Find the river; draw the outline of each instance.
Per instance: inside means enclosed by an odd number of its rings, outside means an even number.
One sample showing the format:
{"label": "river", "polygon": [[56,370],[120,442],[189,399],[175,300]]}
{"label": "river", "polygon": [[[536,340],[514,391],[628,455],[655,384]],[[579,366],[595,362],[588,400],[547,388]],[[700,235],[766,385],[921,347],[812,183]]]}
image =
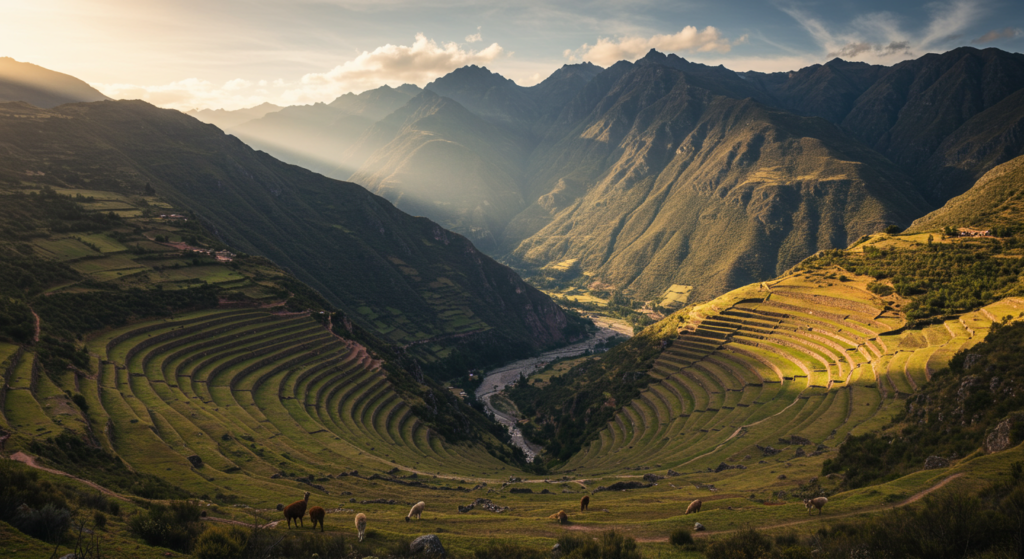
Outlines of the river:
{"label": "river", "polygon": [[594,336],[578,343],[546,352],[538,356],[521,360],[487,372],[481,385],[476,391],[476,396],[494,416],[496,420],[509,430],[514,445],[523,450],[529,463],[541,452],[542,448],[525,439],[517,423],[517,419],[495,408],[491,402],[491,397],[501,392],[507,386],[517,381],[521,375],[528,376],[543,369],[546,365],[558,359],[578,356],[594,348],[597,344],[615,336],[631,336],[632,329],[629,325],[621,321],[601,317],[592,319],[599,329]]}

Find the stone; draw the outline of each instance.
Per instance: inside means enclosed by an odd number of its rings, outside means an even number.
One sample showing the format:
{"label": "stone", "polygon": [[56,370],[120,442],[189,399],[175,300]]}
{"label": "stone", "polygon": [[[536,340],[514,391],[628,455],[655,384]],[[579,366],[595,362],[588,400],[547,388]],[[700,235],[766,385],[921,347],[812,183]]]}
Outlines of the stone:
{"label": "stone", "polygon": [[930,456],[925,460],[924,467],[927,470],[933,469],[944,468],[949,467],[950,464],[948,459],[938,456]]}
{"label": "stone", "polygon": [[551,555],[553,559],[557,559],[561,557],[562,555],[560,544],[556,543],[557,544],[554,544],[551,550]]}
{"label": "stone", "polygon": [[697,532],[701,531],[705,531],[705,526],[699,522],[694,523],[694,531]]}
{"label": "stone", "polygon": [[985,452],[989,454],[1007,449],[1012,445],[1012,437],[1011,432],[1016,426],[1024,420],[1024,413],[1018,412],[1014,412],[1009,415],[1000,422],[989,432],[984,441],[984,446]]}
{"label": "stone", "polygon": [[512,488],[508,491],[511,493],[515,493],[532,494],[533,492],[531,488]]}
{"label": "stone", "polygon": [[666,475],[669,477],[675,477],[680,475],[679,473],[671,469],[669,469]]}
{"label": "stone", "polygon": [[724,462],[721,462],[714,470],[715,473],[719,473],[726,470],[732,469],[733,468]]}
{"label": "stone", "polygon": [[194,468],[199,468],[203,466],[203,462],[200,456],[196,455],[191,455],[186,458]]}
{"label": "stone", "polygon": [[802,457],[806,456],[806,453],[802,447],[798,447],[800,448],[797,448],[794,454],[794,457]]}
{"label": "stone", "polygon": [[645,481],[653,483],[658,481],[659,480],[663,479],[663,477],[653,473],[646,473],[648,474],[644,474],[643,479]]}
{"label": "stone", "polygon": [[790,444],[797,445],[809,445],[814,444],[810,440],[804,437],[796,435],[790,435]]}
{"label": "stone", "polygon": [[432,534],[419,536],[410,543],[410,552],[413,554],[420,554],[438,556],[446,556],[446,552],[438,537]]}
{"label": "stone", "polygon": [[780,474],[777,478],[779,480],[786,480],[787,478],[788,477],[784,474]]}
{"label": "stone", "polygon": [[277,511],[283,511],[284,509],[284,505],[280,503],[275,506]]}

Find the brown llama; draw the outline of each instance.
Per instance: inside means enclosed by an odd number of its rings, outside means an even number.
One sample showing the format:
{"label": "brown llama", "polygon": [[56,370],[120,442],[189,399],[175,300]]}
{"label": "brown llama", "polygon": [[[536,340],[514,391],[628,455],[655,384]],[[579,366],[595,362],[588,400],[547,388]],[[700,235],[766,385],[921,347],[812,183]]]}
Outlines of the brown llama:
{"label": "brown llama", "polygon": [[560,510],[559,512],[552,515],[547,518],[554,519],[560,524],[568,524],[568,516],[564,510]]}
{"label": "brown llama", "polygon": [[325,511],[322,507],[316,506],[309,509],[309,515],[313,524],[314,531],[316,526],[318,522],[321,527],[321,533],[324,529],[323,521],[325,517]]}
{"label": "brown llama", "polygon": [[696,499],[690,503],[690,504],[687,508],[684,514],[687,515],[693,513],[699,513],[701,509],[702,503],[701,499]]}
{"label": "brown llama", "polygon": [[588,496],[583,496],[580,501],[580,512],[588,510],[589,505],[590,501],[590,497]]}
{"label": "brown llama", "polygon": [[304,518],[310,495],[309,491],[305,492],[303,500],[297,501],[285,507],[283,512],[290,529],[292,521],[300,522],[300,527]]}

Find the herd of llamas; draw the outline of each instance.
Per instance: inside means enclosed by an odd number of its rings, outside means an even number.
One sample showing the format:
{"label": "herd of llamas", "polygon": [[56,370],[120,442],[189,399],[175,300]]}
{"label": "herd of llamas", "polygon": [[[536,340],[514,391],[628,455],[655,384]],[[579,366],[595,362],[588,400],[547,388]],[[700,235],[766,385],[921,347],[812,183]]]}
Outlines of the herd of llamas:
{"label": "herd of llamas", "polygon": [[[304,528],[303,519],[307,510],[310,494],[307,490],[304,494],[304,498],[285,507],[278,506],[279,510],[283,510],[284,515],[290,529],[293,521]],[[324,519],[327,512],[321,507],[315,506],[309,509],[309,514],[314,530],[319,522],[322,533],[324,530]],[[364,541],[367,522],[367,516],[363,513],[358,513],[355,517],[355,524],[360,542]],[[412,506],[405,518],[407,523],[414,518],[419,520],[426,506],[425,502],[421,501]],[[828,499],[823,497],[803,501],[808,510],[817,509],[820,515]],[[695,499],[686,508],[684,515],[700,513],[702,503],[701,499]],[[565,524],[569,522],[568,515],[563,509],[547,518],[555,520],[560,524]],[[590,496],[583,496],[580,501],[580,512],[588,512],[591,499]]]}

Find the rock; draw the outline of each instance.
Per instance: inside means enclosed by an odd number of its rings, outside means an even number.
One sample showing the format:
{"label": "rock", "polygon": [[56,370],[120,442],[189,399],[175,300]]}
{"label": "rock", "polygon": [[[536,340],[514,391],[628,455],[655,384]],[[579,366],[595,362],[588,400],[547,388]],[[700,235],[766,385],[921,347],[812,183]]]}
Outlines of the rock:
{"label": "rock", "polygon": [[282,477],[280,473],[275,473],[270,476],[270,479],[279,479]]}
{"label": "rock", "polygon": [[647,473],[646,475],[645,473],[642,479],[645,481],[653,483],[658,481],[659,480],[660,480],[664,478],[653,473]]}
{"label": "rock", "polygon": [[511,493],[532,494],[533,492],[531,488],[512,488],[508,491]]}
{"label": "rock", "polygon": [[284,507],[284,505],[279,503],[275,507],[277,511],[283,511]]}
{"label": "rock", "polygon": [[776,449],[770,446],[763,447],[759,445],[755,445],[763,454],[765,456],[772,456],[777,454],[781,452],[781,450]]}
{"label": "rock", "polygon": [[562,553],[561,554],[560,544],[556,543],[557,544],[554,544],[551,550],[551,555],[553,559],[557,559],[561,557]]}
{"label": "rock", "polygon": [[78,556],[74,553],[70,553],[60,557],[60,559],[78,559]]}
{"label": "rock", "polygon": [[666,476],[669,477],[675,477],[680,475],[679,473],[671,469],[670,468],[667,472]]}
{"label": "rock", "polygon": [[790,444],[797,445],[809,445],[814,444],[810,440],[804,437],[796,435],[790,435]]}
{"label": "rock", "polygon": [[422,553],[426,555],[446,556],[446,553],[441,542],[437,536],[432,534],[419,536],[410,543],[410,553],[415,554]]}
{"label": "rock", "polygon": [[721,462],[714,470],[715,473],[719,473],[726,470],[732,469],[733,468],[724,462]]}
{"label": "rock", "polygon": [[203,466],[203,462],[200,456],[196,455],[191,455],[186,458],[191,464],[195,468],[199,468]]}
{"label": "rock", "polygon": [[635,481],[631,481],[627,482],[617,482],[607,487],[600,486],[593,492],[595,493],[605,491],[619,491],[631,489],[639,489],[651,487],[653,484],[647,484]]}
{"label": "rock", "polygon": [[950,464],[948,459],[938,456],[930,456],[925,460],[924,467],[926,469],[947,468]]}
{"label": "rock", "polygon": [[705,531],[705,526],[699,522],[694,523],[694,531],[697,532],[701,531]]}
{"label": "rock", "polygon": [[1011,430],[1024,419],[1024,414],[1018,413],[1012,413],[996,425],[996,427],[989,432],[984,441],[984,446],[985,452],[989,454],[1007,449],[1011,446],[1012,442]]}
{"label": "rock", "polygon": [[786,480],[787,478],[788,477],[784,474],[780,474],[777,478],[779,480]]}
{"label": "rock", "polygon": [[794,457],[802,457],[806,456],[806,453],[802,447],[798,447],[800,448],[797,448],[794,454]]}

